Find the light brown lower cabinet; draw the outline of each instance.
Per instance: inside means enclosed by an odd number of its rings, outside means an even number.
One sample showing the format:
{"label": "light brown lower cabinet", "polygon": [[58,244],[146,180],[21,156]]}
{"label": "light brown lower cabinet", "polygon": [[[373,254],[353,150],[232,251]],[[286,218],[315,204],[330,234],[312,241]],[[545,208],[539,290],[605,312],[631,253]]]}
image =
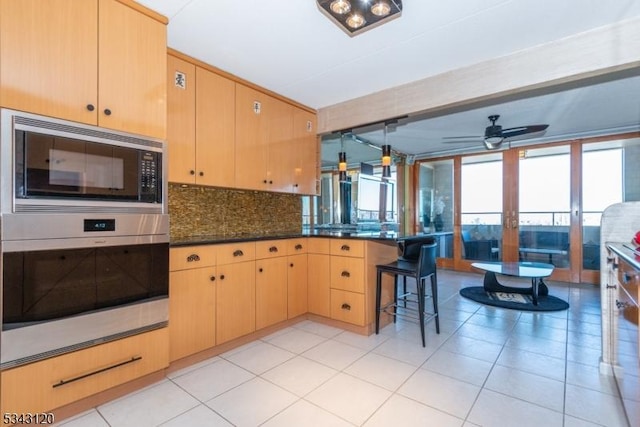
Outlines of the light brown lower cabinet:
{"label": "light brown lower cabinet", "polygon": [[287,317],[290,319],[299,316],[308,312],[308,281],[307,277],[308,263],[308,254],[300,254],[298,255],[291,255],[287,257],[287,290],[288,296]]}
{"label": "light brown lower cabinet", "polygon": [[167,367],[169,363],[169,332],[167,328],[164,328],[137,335],[10,369],[1,372],[1,413],[32,413],[46,412]]}
{"label": "light brown lower cabinet", "polygon": [[215,346],[216,322],[215,312],[216,308],[216,284],[217,280],[215,267],[206,267],[179,271],[171,271],[170,276],[170,287],[169,291],[170,297],[169,311],[170,327],[170,360],[174,361],[184,357]]}
{"label": "light brown lower cabinet", "polygon": [[217,266],[216,303],[216,343],[220,344],[250,333],[255,331],[256,305],[255,260]]}
{"label": "light brown lower cabinet", "polygon": [[287,319],[287,256],[281,256],[273,258],[256,260],[256,281],[255,285],[256,293],[256,309],[256,330],[278,323]]}
{"label": "light brown lower cabinet", "polygon": [[308,238],[308,272],[307,276],[308,280],[308,312],[319,316],[330,317],[330,239],[322,238]]}

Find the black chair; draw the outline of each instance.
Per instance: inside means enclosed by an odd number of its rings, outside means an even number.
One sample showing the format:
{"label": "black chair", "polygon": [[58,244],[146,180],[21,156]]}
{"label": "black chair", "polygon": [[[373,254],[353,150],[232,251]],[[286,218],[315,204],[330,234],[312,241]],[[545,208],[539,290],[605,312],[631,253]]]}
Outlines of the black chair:
{"label": "black chair", "polygon": [[[437,243],[422,245],[417,262],[399,260],[389,264],[377,265],[376,302],[376,334],[379,334],[380,313],[384,312],[394,316],[394,323],[397,317],[410,318],[419,322],[421,331],[422,344],[425,348],[425,321],[435,318],[436,332],[440,334],[437,298],[437,284],[436,257]],[[381,307],[382,279],[383,272],[394,276],[394,301]],[[406,292],[398,296],[398,276],[403,276],[406,284],[406,277],[413,277],[416,281],[417,293]],[[433,304],[433,313],[425,313],[425,300],[427,296],[425,290],[427,278],[430,278]],[[405,312],[417,313],[417,317],[407,313]],[[400,302],[406,307],[399,307]],[[407,303],[412,305],[406,308]],[[412,307],[417,304],[417,309]],[[394,310],[389,313],[389,309]]]}
{"label": "black chair", "polygon": [[461,234],[464,250],[464,258],[471,260],[497,260],[499,256],[498,241],[493,239],[481,240],[472,240],[469,230],[464,230]]}

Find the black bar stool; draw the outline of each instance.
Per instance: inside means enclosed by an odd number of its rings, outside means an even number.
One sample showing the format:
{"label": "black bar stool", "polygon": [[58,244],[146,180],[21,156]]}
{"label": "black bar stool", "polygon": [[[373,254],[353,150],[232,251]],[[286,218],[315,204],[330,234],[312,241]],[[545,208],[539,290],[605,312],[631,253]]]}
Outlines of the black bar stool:
{"label": "black bar stool", "polygon": [[[437,243],[422,245],[417,262],[399,260],[389,264],[377,265],[376,304],[376,334],[379,334],[380,313],[384,312],[393,316],[395,323],[397,316],[419,321],[423,347],[425,347],[425,322],[435,318],[436,332],[440,333],[438,312],[437,291],[436,254]],[[394,301],[381,307],[382,273],[392,274],[394,278]],[[425,295],[426,278],[430,278],[433,304],[433,313],[425,313]],[[411,277],[416,280],[417,294],[406,292],[406,277]],[[404,293],[398,297],[398,276],[404,276]],[[406,307],[406,303],[416,304],[418,308]],[[406,313],[407,312],[417,313],[417,317]],[[399,303],[403,304],[398,313]],[[392,308],[392,312],[387,311]]]}

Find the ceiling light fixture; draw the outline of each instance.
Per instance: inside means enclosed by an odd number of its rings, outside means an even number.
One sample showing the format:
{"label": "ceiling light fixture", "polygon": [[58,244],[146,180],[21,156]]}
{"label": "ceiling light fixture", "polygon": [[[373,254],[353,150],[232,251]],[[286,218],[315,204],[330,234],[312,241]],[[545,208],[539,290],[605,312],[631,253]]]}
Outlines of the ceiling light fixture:
{"label": "ceiling light fixture", "polygon": [[400,16],[402,11],[402,0],[396,0],[316,0],[319,9],[350,36],[353,36]]}
{"label": "ceiling light fixture", "polygon": [[382,156],[381,160],[382,168],[382,178],[391,178],[391,146],[387,144],[387,124],[385,121],[384,130],[384,145],[382,145]]}
{"label": "ceiling light fixture", "polygon": [[344,135],[342,132],[340,137],[341,143],[341,150],[338,154],[339,159],[338,160],[339,182],[343,182],[347,181],[347,162],[346,153],[344,150]]}
{"label": "ceiling light fixture", "polygon": [[378,0],[372,5],[371,10],[372,13],[377,16],[388,16],[391,11],[391,7],[387,1],[382,0]]}

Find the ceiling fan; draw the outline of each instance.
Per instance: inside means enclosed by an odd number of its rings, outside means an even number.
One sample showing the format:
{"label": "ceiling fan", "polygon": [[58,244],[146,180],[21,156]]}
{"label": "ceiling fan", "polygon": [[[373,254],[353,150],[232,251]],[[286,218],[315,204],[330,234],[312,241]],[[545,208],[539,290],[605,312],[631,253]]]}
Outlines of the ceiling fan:
{"label": "ceiling fan", "polygon": [[[443,139],[462,139],[467,140],[474,139],[482,139],[486,148],[490,150],[498,149],[504,140],[510,138],[522,135],[544,131],[548,128],[548,124],[529,125],[505,129],[503,129],[501,125],[497,125],[496,123],[500,116],[498,115],[490,115],[488,118],[491,123],[485,130],[484,136],[467,136],[445,137]],[[467,141],[444,141],[447,142],[469,142]]]}

